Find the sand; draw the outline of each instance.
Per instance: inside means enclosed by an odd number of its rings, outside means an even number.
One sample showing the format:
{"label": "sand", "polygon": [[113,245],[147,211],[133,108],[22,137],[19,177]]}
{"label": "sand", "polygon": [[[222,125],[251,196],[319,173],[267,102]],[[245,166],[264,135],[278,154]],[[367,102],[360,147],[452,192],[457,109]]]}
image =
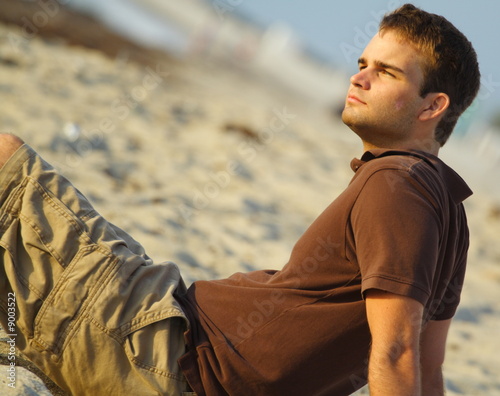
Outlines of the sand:
{"label": "sand", "polygon": [[[344,188],[352,176],[348,161],[362,152],[359,141],[328,108],[319,107],[271,81],[213,60],[190,59],[178,60],[156,54],[140,61],[78,46],[69,46],[62,40],[47,39],[37,35],[13,46],[13,39],[24,33],[15,26],[0,25],[0,131],[18,134],[64,174],[87,196],[102,215],[128,232],[144,245],[149,255],[157,261],[172,260],[178,263],[188,284],[195,280],[225,277],[237,271],[283,267],[294,243],[309,224]],[[466,202],[471,230],[470,263],[461,306],[451,328],[444,370],[448,395],[500,395],[500,339],[497,332],[500,327],[500,200],[491,185],[480,181],[495,177],[492,159],[471,148],[471,140],[456,138],[442,152],[451,167],[463,170],[474,182],[475,195]]]}

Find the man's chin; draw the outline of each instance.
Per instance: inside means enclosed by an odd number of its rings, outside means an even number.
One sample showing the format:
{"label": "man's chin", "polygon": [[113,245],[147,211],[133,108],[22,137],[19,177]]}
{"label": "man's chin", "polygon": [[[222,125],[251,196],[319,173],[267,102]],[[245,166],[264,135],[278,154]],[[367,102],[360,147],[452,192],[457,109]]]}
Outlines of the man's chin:
{"label": "man's chin", "polygon": [[347,107],[345,107],[342,113],[342,114],[341,118],[343,123],[355,132],[356,132],[356,125],[357,123],[355,118],[351,111],[352,110]]}
{"label": "man's chin", "polygon": [[344,124],[350,127],[351,123],[351,117],[349,113],[349,109],[346,107],[345,106],[342,112],[341,117],[341,118]]}

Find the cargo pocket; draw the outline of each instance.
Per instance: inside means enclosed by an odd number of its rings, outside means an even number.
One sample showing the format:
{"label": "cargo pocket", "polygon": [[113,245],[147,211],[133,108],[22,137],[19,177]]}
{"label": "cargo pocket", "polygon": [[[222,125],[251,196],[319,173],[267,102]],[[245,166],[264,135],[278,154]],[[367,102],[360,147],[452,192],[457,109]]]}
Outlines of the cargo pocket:
{"label": "cargo pocket", "polygon": [[55,360],[59,357],[65,346],[71,339],[89,310],[95,304],[111,273],[117,265],[117,259],[100,246],[93,244],[81,248],[73,260],[60,277],[54,288],[42,305],[35,319],[34,330],[34,336],[32,342],[32,346],[40,351],[44,350],[50,352]]}
{"label": "cargo pocket", "polygon": [[25,177],[17,188],[16,195],[9,203],[8,210],[10,215],[19,219],[15,228],[16,238],[10,237],[10,248],[15,251],[14,262],[16,275],[19,282],[25,285],[25,294],[22,299],[22,312],[27,314],[20,317],[20,324],[29,336],[33,347],[40,351],[48,351],[57,358],[68,338],[76,328],[87,308],[92,304],[100,290],[105,286],[106,279],[118,264],[117,260],[106,246],[95,244],[86,233],[87,226],[74,212],[82,216],[93,212],[91,205],[78,194],[74,188],[63,178],[49,185],[72,206],[72,210],[53,193],[31,177]]}
{"label": "cargo pocket", "polygon": [[127,335],[124,345],[125,352],[131,363],[135,368],[136,373],[139,374],[146,383],[159,394],[172,395],[181,395],[183,390],[187,389],[187,383],[183,374],[177,361],[185,352],[185,345],[183,336],[186,326],[184,317],[172,316],[147,325]]}
{"label": "cargo pocket", "polygon": [[183,334],[186,329],[185,318],[177,316],[171,316],[153,323],[147,325],[127,335],[124,347],[129,358],[136,366],[171,378],[182,379],[183,377],[179,367],[177,361],[185,352],[185,345]]}

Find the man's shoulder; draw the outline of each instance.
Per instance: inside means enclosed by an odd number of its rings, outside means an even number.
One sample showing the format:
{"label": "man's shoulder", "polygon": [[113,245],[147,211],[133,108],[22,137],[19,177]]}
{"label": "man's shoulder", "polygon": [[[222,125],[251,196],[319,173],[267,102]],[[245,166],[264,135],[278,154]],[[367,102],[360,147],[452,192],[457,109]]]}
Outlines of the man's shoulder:
{"label": "man's shoulder", "polygon": [[377,152],[374,156],[365,154],[362,158],[363,162],[358,168],[351,184],[352,191],[358,198],[390,202],[402,204],[406,196],[424,196],[434,204],[438,201],[446,202],[447,189],[445,184],[431,162],[424,156],[416,155],[412,153],[396,151]]}
{"label": "man's shoulder", "polygon": [[360,161],[361,164],[356,171],[361,178],[370,178],[373,174],[383,170],[396,172],[407,175],[412,179],[417,180],[421,183],[436,188],[445,190],[449,193],[456,204],[461,202],[473,193],[463,179],[451,168],[436,156],[421,151],[413,150],[375,150],[365,152]]}

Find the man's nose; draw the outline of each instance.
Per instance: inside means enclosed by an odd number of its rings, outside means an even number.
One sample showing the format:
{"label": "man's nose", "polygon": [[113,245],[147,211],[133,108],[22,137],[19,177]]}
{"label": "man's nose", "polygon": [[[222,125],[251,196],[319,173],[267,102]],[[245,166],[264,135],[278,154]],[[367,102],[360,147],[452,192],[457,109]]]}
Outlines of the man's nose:
{"label": "man's nose", "polygon": [[351,76],[350,80],[351,84],[360,88],[365,89],[369,89],[370,85],[369,77],[367,72],[364,68],[363,70],[361,70],[357,73],[352,76]]}

